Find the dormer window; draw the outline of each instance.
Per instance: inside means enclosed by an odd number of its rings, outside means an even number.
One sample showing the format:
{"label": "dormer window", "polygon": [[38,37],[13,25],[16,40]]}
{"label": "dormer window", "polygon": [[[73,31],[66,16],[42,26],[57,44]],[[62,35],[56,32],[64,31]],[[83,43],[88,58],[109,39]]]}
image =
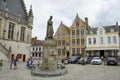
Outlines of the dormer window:
{"label": "dormer window", "polygon": [[114,29],[112,28],[111,27],[110,32],[114,32]]}
{"label": "dormer window", "polygon": [[93,31],[90,31],[90,34],[93,34]]}

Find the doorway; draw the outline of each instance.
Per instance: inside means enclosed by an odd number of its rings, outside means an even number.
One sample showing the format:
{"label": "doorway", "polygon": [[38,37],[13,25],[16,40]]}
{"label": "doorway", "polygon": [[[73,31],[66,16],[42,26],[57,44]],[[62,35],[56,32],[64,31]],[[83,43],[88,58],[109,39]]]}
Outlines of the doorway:
{"label": "doorway", "polygon": [[70,54],[68,50],[67,54],[67,58],[69,58]]}
{"label": "doorway", "polygon": [[23,62],[25,62],[26,56],[27,55],[23,55]]}
{"label": "doorway", "polygon": [[104,50],[100,50],[100,57],[104,57]]}

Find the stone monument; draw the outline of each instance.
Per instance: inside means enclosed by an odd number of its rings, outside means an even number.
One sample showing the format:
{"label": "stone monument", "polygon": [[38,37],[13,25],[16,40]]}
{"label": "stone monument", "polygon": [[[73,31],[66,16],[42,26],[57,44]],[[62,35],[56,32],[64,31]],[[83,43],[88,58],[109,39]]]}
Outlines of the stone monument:
{"label": "stone monument", "polygon": [[56,43],[53,38],[54,31],[53,28],[53,23],[52,18],[54,17],[50,16],[49,20],[47,22],[47,28],[45,40],[43,44],[43,62],[39,68],[35,69],[34,69],[30,72],[34,75],[39,76],[46,76],[44,77],[49,76],[55,76],[62,75],[68,72],[66,71],[68,70],[61,69],[57,69],[57,65],[56,52]]}

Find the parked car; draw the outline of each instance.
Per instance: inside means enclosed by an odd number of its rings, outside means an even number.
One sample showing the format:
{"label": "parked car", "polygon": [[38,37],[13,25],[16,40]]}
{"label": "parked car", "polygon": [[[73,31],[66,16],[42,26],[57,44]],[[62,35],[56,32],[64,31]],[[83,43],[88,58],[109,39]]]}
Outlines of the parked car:
{"label": "parked car", "polygon": [[68,58],[68,63],[77,63],[77,62],[80,58],[80,56],[71,56],[69,60]]}
{"label": "parked car", "polygon": [[77,63],[80,64],[87,64],[87,59],[89,58],[85,57],[83,57],[79,59]]}
{"label": "parked car", "polygon": [[29,62],[32,61],[32,63],[27,66],[28,68],[32,69],[40,66],[41,62],[40,60],[35,59],[33,60],[29,60]]}
{"label": "parked car", "polygon": [[92,61],[91,59],[91,64],[102,64],[102,59],[98,57],[93,57]]}
{"label": "parked car", "polygon": [[113,57],[108,57],[107,60],[107,65],[117,65],[118,63],[117,59]]}
{"label": "parked car", "polygon": [[64,63],[57,63],[57,69],[61,69],[65,68],[65,67]]}

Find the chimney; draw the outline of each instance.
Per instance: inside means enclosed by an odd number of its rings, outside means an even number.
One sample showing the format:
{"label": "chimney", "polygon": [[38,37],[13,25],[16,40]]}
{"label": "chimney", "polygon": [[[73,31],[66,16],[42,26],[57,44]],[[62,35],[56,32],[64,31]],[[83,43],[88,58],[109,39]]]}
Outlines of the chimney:
{"label": "chimney", "polygon": [[88,19],[89,18],[85,17],[85,22],[87,30],[89,28]]}
{"label": "chimney", "polygon": [[116,22],[116,27],[118,27],[118,30],[120,36],[120,27],[118,26],[118,22]]}

